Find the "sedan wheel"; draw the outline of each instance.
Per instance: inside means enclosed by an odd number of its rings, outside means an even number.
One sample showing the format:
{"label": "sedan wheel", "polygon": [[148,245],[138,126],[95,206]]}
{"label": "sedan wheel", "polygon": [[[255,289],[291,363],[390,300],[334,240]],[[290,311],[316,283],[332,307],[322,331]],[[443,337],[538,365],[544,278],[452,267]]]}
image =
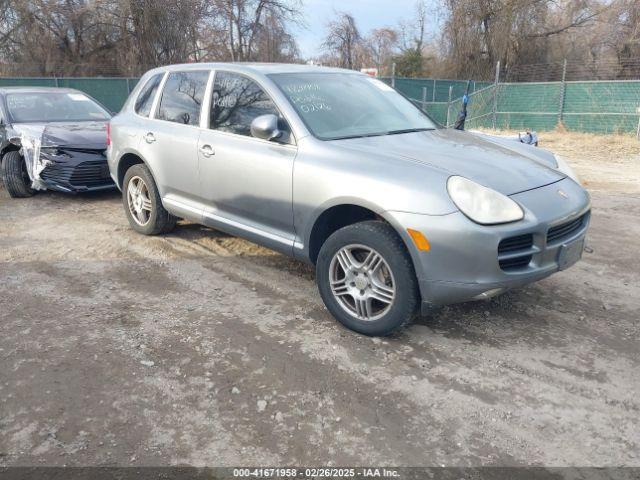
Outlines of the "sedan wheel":
{"label": "sedan wheel", "polygon": [[149,194],[149,190],[146,184],[142,178],[138,176],[134,176],[129,181],[127,189],[127,197],[129,210],[134,220],[141,226],[145,226],[149,221],[151,217],[152,205]]}
{"label": "sedan wheel", "polygon": [[344,247],[337,251],[333,257],[330,266],[330,279],[332,292],[339,305],[348,313],[361,320],[370,321],[378,319],[385,315],[392,307],[395,297],[395,284],[392,272],[388,264],[379,252],[364,245],[352,244]]}
{"label": "sedan wheel", "polygon": [[2,178],[5,186],[9,194],[12,198],[22,198],[32,196],[36,191],[31,188],[32,182],[27,171],[25,160],[18,151],[10,151],[4,155],[2,162]]}

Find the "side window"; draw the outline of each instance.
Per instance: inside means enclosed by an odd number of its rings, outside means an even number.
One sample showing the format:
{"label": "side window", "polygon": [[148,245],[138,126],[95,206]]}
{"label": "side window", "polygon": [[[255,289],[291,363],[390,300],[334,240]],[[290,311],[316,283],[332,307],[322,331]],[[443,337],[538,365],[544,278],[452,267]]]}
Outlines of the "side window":
{"label": "side window", "polygon": [[201,107],[209,75],[209,71],[194,71],[192,72],[175,72],[170,74],[165,84],[162,94],[158,111],[157,118],[163,120],[189,125],[199,125]]}
{"label": "side window", "polygon": [[[257,83],[245,76],[228,72],[219,71],[215,73],[210,115],[210,128],[218,130],[251,137],[250,128],[251,123],[256,117],[267,114],[272,114],[281,117],[277,108],[273,102]],[[285,122],[282,118],[280,128],[287,134],[289,129]]]}
{"label": "side window", "polygon": [[136,100],[134,108],[136,113],[145,117],[149,116],[154,99],[164,73],[159,73],[150,78],[141,90]]}

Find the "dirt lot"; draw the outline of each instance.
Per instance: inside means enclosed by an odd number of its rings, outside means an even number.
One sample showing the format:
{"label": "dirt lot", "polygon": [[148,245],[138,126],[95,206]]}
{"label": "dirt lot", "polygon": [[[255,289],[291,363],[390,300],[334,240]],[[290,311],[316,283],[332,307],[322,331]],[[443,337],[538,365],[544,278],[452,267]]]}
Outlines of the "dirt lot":
{"label": "dirt lot", "polygon": [[0,189],[0,465],[131,465],[344,464],[425,465],[535,464],[554,465],[640,465],[640,144],[630,137],[541,134],[542,145],[558,150],[581,174],[594,198],[589,252],[580,264],[541,282],[492,300],[445,308],[388,339],[367,338],[341,328],[323,307],[308,267],[247,242],[191,224],[181,224],[172,235],[147,239],[129,230],[117,193],[74,197],[45,192],[27,200],[12,200]]}

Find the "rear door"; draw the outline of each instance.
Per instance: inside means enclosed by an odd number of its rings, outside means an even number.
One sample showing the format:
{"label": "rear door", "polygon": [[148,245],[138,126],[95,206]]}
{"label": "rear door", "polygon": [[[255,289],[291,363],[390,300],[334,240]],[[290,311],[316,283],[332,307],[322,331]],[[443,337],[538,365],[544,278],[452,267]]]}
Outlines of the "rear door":
{"label": "rear door", "polygon": [[162,87],[156,110],[147,124],[140,143],[140,152],[150,165],[164,203],[171,210],[188,218],[199,219],[202,209],[200,190],[197,144],[200,133],[200,121],[202,104],[210,74],[208,70],[191,70],[183,71],[169,72]]}

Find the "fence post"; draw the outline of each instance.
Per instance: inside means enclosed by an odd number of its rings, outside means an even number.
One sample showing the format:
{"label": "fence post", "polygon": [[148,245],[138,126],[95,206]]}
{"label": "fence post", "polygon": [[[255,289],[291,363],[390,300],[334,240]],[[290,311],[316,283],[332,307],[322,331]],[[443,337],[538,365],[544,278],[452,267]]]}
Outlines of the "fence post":
{"label": "fence post", "polygon": [[496,68],[494,84],[494,91],[492,111],[492,127],[495,131],[497,122],[497,99],[498,89],[500,70],[500,60],[496,64]]}
{"label": "fence post", "polygon": [[392,64],[392,73],[391,84],[392,88],[395,88],[395,82],[396,68],[396,64],[394,61]]}
{"label": "fence post", "polygon": [[59,87],[59,82],[57,76],[54,76],[54,84],[56,88]]}
{"label": "fence post", "polygon": [[560,125],[563,121],[563,116],[564,104],[566,85],[566,74],[567,62],[565,57],[563,64],[562,76],[561,85],[561,89],[559,102],[558,123]]}
{"label": "fence post", "polygon": [[130,83],[130,79],[128,76],[126,79],[127,94],[128,96],[131,92]]}
{"label": "fence post", "polygon": [[425,111],[426,109],[426,105],[427,89],[426,87],[422,87],[422,110]]}
{"label": "fence post", "polygon": [[433,79],[433,83],[432,98],[432,102],[435,102],[436,96],[436,79]]}
{"label": "fence post", "polygon": [[447,108],[447,114],[446,127],[448,127],[450,122],[450,108],[452,97],[452,91],[453,87],[451,84],[449,87],[448,99]]}

